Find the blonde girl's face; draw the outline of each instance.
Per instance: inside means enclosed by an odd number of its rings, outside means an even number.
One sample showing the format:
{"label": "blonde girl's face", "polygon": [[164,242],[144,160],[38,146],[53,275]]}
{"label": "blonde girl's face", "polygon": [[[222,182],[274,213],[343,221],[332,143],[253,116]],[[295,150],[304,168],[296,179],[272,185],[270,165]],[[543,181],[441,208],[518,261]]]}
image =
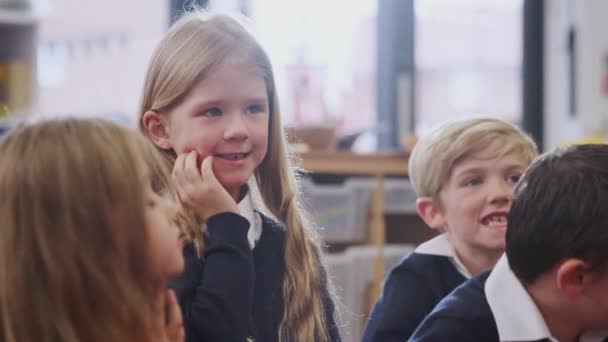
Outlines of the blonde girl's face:
{"label": "blonde girl's face", "polygon": [[260,71],[244,63],[232,60],[226,62],[219,66],[193,88],[184,100],[168,114],[167,131],[172,147],[178,155],[194,150],[200,155],[199,163],[208,156],[213,156],[213,169],[216,176],[227,191],[232,194],[237,193],[265,158],[268,145],[268,132],[270,112],[265,81]]}
{"label": "blonde girl's face", "polygon": [[182,254],[182,243],[176,222],[177,214],[177,206],[175,202],[167,196],[160,195],[153,191],[151,186],[148,181],[145,188],[144,201],[144,214],[149,236],[151,259],[151,265],[153,268],[153,273],[157,276],[159,281],[163,282],[170,278],[177,276],[183,271],[184,266],[184,262]]}

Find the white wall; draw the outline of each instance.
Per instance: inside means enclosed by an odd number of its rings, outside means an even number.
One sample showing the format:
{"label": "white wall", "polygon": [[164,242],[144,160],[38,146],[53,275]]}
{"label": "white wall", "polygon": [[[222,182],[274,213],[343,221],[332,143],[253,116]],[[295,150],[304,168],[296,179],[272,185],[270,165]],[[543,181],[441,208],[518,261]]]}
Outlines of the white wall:
{"label": "white wall", "polygon": [[38,107],[35,113],[47,116],[70,114],[89,116],[112,115],[119,119],[134,119],[140,99],[146,69],[154,48],[168,27],[169,17],[169,8],[167,0],[107,0],[101,1],[53,0],[49,13],[42,20],[39,27],[38,42]]}
{"label": "white wall", "polygon": [[[602,93],[602,75],[604,71],[604,60],[608,53],[608,21],[604,18],[608,10],[608,1],[602,0],[551,0],[545,2],[545,131],[545,148],[551,148],[563,142],[583,139],[608,132],[608,97]],[[568,30],[571,25],[575,27],[577,34],[576,49],[577,53],[576,80],[576,108],[574,116],[569,113],[568,90]]]}
{"label": "white wall", "polygon": [[608,55],[608,22],[605,17],[608,12],[608,1],[602,0],[580,0],[576,2],[579,7],[578,17],[579,43],[577,47],[580,59],[578,65],[579,70],[577,75],[578,89],[577,97],[579,114],[582,120],[583,126],[586,133],[592,133],[599,128],[604,134],[608,128],[608,96],[602,92],[602,78],[606,71],[604,63]]}
{"label": "white wall", "polygon": [[545,44],[544,48],[545,60],[544,80],[545,90],[544,105],[545,109],[544,128],[544,145],[546,149],[552,148],[561,141],[577,139],[581,136],[583,131],[580,121],[569,114],[568,100],[568,28],[574,24],[573,2],[569,0],[553,0],[545,2]]}

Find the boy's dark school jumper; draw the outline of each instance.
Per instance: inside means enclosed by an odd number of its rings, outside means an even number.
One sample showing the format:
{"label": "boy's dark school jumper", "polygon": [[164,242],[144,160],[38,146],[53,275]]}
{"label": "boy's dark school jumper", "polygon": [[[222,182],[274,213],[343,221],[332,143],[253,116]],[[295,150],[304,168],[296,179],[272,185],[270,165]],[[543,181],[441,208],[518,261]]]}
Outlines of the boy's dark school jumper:
{"label": "boy's dark school jumper", "polygon": [[465,277],[458,271],[449,257],[441,255],[420,254],[415,251],[402,260],[390,273],[385,283],[382,295],[374,306],[367,323],[362,342],[388,342],[397,341],[402,342],[408,339],[423,320],[444,297],[448,295],[451,291],[466,281]]}
{"label": "boy's dark school jumper", "polygon": [[[169,284],[176,294],[182,310],[187,342],[241,342],[249,340],[268,342],[278,341],[278,330],[284,313],[282,285],[285,272],[284,253],[286,235],[284,226],[259,213],[262,219],[262,234],[254,249],[250,248],[247,236],[249,221],[240,215],[229,213],[222,213],[207,219],[206,244],[203,259],[197,257],[194,249],[190,244],[184,248],[185,268],[184,273]],[[332,341],[340,341],[338,329],[334,320],[334,305],[326,290],[324,300],[327,327]]]}
{"label": "boy's dark school jumper", "polygon": [[438,304],[432,312],[424,320],[413,334],[409,342],[415,342],[499,342],[499,337],[497,327],[485,295],[484,286],[490,271],[485,271],[458,287]]}
{"label": "boy's dark school jumper", "polygon": [[[484,272],[461,285],[439,303],[433,311],[424,320],[411,337],[410,342],[494,342],[505,341],[526,341],[530,342],[539,341],[555,341],[538,308],[527,291],[510,269],[505,255],[497,263],[493,270]],[[587,332],[580,337],[580,342],[596,342],[605,341],[605,332]]]}

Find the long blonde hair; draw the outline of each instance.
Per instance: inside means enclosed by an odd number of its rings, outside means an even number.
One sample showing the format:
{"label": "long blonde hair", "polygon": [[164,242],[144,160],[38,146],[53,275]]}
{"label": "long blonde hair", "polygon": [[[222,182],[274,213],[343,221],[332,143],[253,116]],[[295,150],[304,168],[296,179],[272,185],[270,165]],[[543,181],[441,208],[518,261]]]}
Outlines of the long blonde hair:
{"label": "long blonde hair", "polygon": [[[283,281],[284,315],[279,331],[279,340],[284,341],[329,341],[323,299],[328,283],[321,259],[316,237],[305,222],[299,207],[297,182],[287,151],[285,137],[281,123],[279,107],[271,64],[266,54],[252,35],[234,18],[223,15],[211,16],[193,11],[180,18],[171,28],[162,40],[154,53],[147,72],[139,114],[140,129],[147,133],[142,121],[143,114],[148,110],[166,115],[187,96],[193,87],[228,58],[240,58],[260,70],[265,78],[270,111],[269,132],[269,144],[266,156],[255,174],[264,203],[271,213],[287,225],[285,255],[286,273]],[[193,243],[201,254],[203,249],[200,227],[194,224],[183,233]],[[167,161],[167,168],[171,168],[176,157],[174,150],[161,150]]]}
{"label": "long blonde hair", "polygon": [[149,254],[144,216],[143,184],[147,158],[154,151],[140,134],[102,120],[84,119],[61,119],[32,124],[17,128],[0,141],[0,219],[0,340],[7,342],[28,341],[54,342],[101,341],[142,341],[150,339],[154,286],[147,262]]}

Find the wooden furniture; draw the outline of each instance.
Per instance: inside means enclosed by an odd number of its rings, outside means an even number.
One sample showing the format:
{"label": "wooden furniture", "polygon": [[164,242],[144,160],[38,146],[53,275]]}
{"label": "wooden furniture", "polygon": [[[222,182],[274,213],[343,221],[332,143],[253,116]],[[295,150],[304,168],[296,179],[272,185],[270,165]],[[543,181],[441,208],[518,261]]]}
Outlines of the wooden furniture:
{"label": "wooden furniture", "polygon": [[300,167],[308,172],[347,175],[370,176],[377,180],[370,204],[368,242],[378,248],[374,263],[374,277],[368,288],[366,301],[368,314],[380,295],[382,283],[384,276],[384,262],[383,249],[386,239],[384,212],[384,176],[408,176],[408,155],[404,153],[381,153],[364,155],[347,152],[329,151],[301,153]]}

